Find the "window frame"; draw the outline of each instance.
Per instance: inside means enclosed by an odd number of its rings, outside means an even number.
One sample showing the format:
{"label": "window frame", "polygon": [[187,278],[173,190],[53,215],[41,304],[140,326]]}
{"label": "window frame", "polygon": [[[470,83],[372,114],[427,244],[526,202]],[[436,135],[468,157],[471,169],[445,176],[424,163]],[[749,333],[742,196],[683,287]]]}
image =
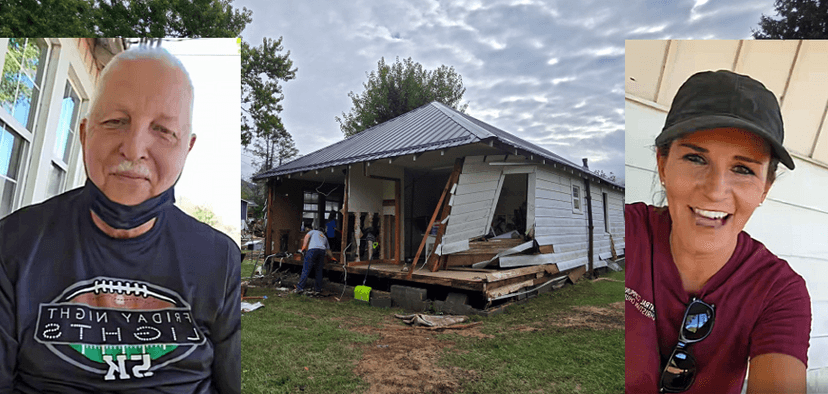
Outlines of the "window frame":
{"label": "window frame", "polygon": [[572,212],[576,214],[583,214],[583,199],[584,199],[581,186],[577,185],[573,182],[571,185],[570,198],[572,202]]}

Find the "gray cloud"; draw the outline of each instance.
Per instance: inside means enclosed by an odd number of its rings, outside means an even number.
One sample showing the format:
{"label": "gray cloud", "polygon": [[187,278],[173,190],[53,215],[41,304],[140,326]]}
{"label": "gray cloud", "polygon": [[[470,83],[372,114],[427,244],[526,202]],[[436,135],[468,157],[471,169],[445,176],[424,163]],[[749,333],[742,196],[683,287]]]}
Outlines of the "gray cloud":
{"label": "gray cloud", "polygon": [[277,2],[238,0],[235,5],[253,9],[253,21],[242,34],[251,43],[261,42],[261,37],[284,37],[283,44],[299,70],[296,79],[283,84],[285,95],[283,121],[304,155],[343,138],[334,117],[351,110],[348,92],[362,93],[366,73],[375,70],[379,59],[411,58],[429,69],[449,64],[461,75],[467,90],[463,98],[471,115],[580,164],[581,157],[590,157],[590,167],[623,177],[624,129],[623,103],[624,39],[705,38],[737,39],[749,37],[761,14],[772,14],[772,2],[741,0],[734,2],[696,0],[672,2],[652,1],[607,2],[595,0],[568,2],[528,0],[500,1],[436,1],[432,0],[331,2],[327,1]]}

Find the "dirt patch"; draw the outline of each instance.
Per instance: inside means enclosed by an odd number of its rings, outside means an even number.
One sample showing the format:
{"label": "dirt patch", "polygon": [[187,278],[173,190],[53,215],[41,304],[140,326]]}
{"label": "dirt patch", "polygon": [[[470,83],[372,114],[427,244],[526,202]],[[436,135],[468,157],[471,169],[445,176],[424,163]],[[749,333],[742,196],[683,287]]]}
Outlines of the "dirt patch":
{"label": "dirt patch", "polygon": [[602,330],[611,329],[624,329],[624,319],[623,302],[617,302],[608,305],[607,307],[585,306],[581,306],[573,307],[570,313],[557,315],[546,320],[551,326],[560,327],[582,327]]}
{"label": "dirt patch", "polygon": [[[415,329],[409,329],[399,324],[386,324],[381,328],[367,326],[355,327],[353,331],[368,334],[380,334],[380,339],[363,347],[364,354],[353,371],[371,385],[369,392],[382,394],[391,393],[421,393],[425,392],[446,394],[456,392],[460,387],[462,382],[476,380],[476,373],[456,367],[441,367],[436,364],[440,354],[446,349],[453,347],[453,342],[437,340],[435,336],[440,332]],[[476,327],[464,330],[453,331],[462,335],[460,331],[475,331]]]}

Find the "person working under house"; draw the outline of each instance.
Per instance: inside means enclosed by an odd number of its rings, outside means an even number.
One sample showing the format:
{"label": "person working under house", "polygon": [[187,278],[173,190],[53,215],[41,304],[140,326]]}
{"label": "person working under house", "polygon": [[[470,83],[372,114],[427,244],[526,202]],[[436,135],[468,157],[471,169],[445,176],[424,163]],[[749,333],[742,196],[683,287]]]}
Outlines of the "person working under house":
{"label": "person working under house", "polygon": [[305,235],[300,253],[305,253],[303,267],[300,279],[298,284],[293,291],[295,293],[303,293],[307,280],[311,270],[315,270],[314,295],[322,292],[323,271],[326,254],[332,261],[336,261],[332,254],[326,235],[321,230],[321,228],[315,223],[316,228],[310,231]]}
{"label": "person working under house", "polygon": [[194,219],[174,206],[174,188],[197,137],[192,132],[193,84],[180,61],[163,49],[143,47],[118,53],[102,71],[87,116],[80,122],[79,131],[87,180],[85,185],[38,204],[20,209],[0,221],[0,392],[42,393],[137,392],[240,393],[240,250],[229,237]]}
{"label": "person working under house", "polygon": [[804,280],[783,260],[771,253],[764,245],[741,230],[766,197],[775,179],[778,162],[793,170],[794,162],[782,144],[784,133],[781,113],[775,95],[751,77],[724,71],[695,73],[678,89],[660,135],[655,139],[658,176],[666,196],[667,206],[658,208],[641,202],[625,206],[627,264],[625,281],[626,319],[626,393],[740,393],[748,370],[747,393],[805,393],[811,314],[810,298]]}

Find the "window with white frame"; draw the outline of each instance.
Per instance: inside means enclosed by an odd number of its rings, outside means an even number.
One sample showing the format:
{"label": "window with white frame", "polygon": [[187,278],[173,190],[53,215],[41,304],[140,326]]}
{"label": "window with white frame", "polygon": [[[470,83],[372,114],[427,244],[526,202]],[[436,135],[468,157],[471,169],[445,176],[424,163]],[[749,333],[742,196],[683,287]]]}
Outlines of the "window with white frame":
{"label": "window with white frame", "polygon": [[14,208],[14,202],[15,192],[18,188],[20,172],[20,164],[23,148],[24,140],[19,136],[4,123],[0,120],[0,217],[8,215]]}
{"label": "window with white frame", "polygon": [[573,184],[572,187],[572,191],[573,213],[582,213],[581,189],[580,186]]}
{"label": "window with white frame", "polygon": [[52,166],[50,173],[48,190],[49,196],[61,193],[64,189],[64,185],[69,164],[69,159],[72,149],[77,122],[80,104],[80,99],[77,94],[71,83],[67,80],[62,100],[55,145],[53,152]]}
{"label": "window with white frame", "polygon": [[37,101],[41,90],[41,82],[44,68],[46,53],[46,46],[40,40],[23,38],[9,38],[4,61],[2,78],[0,82],[0,106],[22,125],[26,129],[31,130]]}
{"label": "window with white frame", "polygon": [[46,62],[48,47],[45,41],[41,39],[12,38],[0,41],[6,43],[6,50],[2,60],[3,70],[0,79],[0,217],[6,216],[16,208],[19,195],[22,191],[21,180],[25,171],[22,164],[33,138],[35,113],[42,88],[42,83]]}

